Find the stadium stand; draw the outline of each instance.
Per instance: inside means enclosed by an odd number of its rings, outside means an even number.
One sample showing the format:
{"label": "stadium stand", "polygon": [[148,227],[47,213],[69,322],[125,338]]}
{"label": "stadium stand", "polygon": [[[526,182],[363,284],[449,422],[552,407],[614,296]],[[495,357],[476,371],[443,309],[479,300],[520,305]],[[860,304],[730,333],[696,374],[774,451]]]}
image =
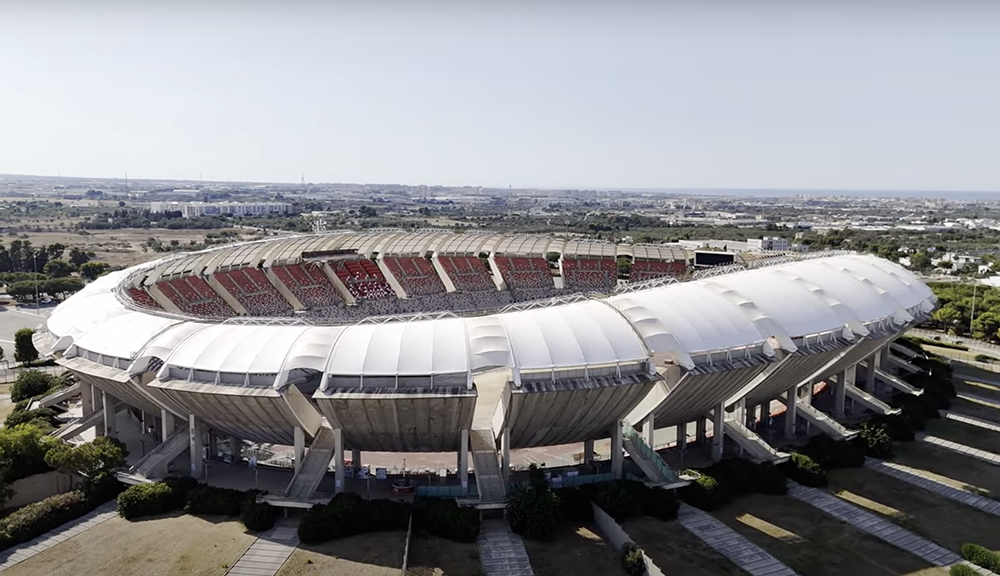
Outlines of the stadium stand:
{"label": "stadium stand", "polygon": [[335,273],[355,298],[368,300],[391,299],[396,300],[395,294],[386,281],[381,271],[375,263],[366,259],[354,259],[352,260],[343,260],[333,263]]}
{"label": "stadium stand", "polygon": [[144,288],[131,287],[126,291],[134,304],[147,308],[158,309],[163,309],[148,293]]}
{"label": "stadium stand", "polygon": [[248,313],[254,316],[274,316],[286,314],[291,310],[291,306],[274,287],[262,272],[255,268],[244,268],[213,274],[214,278],[247,309]]}
{"label": "stadium stand", "polygon": [[562,260],[562,271],[565,288],[580,290],[595,290],[604,291],[612,289],[616,286],[618,266],[616,260],[612,258],[568,258],[564,256]]}
{"label": "stadium stand", "polygon": [[408,296],[423,296],[435,294],[441,294],[445,292],[445,288],[433,267],[428,260],[422,257],[384,257],[383,261],[391,273],[399,282]]}
{"label": "stadium stand", "polygon": [[235,316],[235,312],[211,287],[201,276],[190,276],[188,277],[156,283],[163,294],[175,304],[181,310],[190,314],[213,317],[230,317]]}
{"label": "stadium stand", "polygon": [[280,281],[308,308],[323,308],[343,304],[343,299],[321,269],[316,265],[295,264],[297,265],[275,266],[271,269]]}
{"label": "stadium stand", "polygon": [[543,257],[520,257],[494,256],[497,267],[508,287],[513,290],[527,290],[548,289],[554,287],[549,265]]}
{"label": "stadium stand", "polygon": [[454,284],[457,290],[463,292],[496,291],[496,287],[489,272],[478,257],[472,256],[439,256],[438,258],[448,276]]}
{"label": "stadium stand", "polygon": [[635,282],[647,280],[667,276],[678,278],[684,277],[687,268],[685,263],[678,261],[672,262],[645,260],[635,260],[632,265],[630,281]]}

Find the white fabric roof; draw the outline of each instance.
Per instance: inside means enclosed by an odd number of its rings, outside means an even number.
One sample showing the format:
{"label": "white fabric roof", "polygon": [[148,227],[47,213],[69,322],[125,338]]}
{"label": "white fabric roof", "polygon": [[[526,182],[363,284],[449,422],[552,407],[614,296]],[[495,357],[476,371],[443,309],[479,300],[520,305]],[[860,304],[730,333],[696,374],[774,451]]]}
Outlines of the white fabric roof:
{"label": "white fabric roof", "polygon": [[468,343],[462,318],[423,321],[352,325],[346,328],[334,346],[325,369],[326,373],[336,375],[389,375],[408,376],[463,373],[469,372]]}

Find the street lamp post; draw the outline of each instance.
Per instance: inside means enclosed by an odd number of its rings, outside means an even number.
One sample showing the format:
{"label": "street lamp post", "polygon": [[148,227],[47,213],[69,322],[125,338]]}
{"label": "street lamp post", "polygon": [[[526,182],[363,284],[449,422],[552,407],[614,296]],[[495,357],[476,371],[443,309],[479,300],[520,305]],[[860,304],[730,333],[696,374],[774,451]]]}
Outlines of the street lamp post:
{"label": "street lamp post", "polygon": [[37,267],[37,252],[33,252],[33,272],[34,280],[35,296],[36,312],[36,316],[40,315],[39,300],[38,288]]}

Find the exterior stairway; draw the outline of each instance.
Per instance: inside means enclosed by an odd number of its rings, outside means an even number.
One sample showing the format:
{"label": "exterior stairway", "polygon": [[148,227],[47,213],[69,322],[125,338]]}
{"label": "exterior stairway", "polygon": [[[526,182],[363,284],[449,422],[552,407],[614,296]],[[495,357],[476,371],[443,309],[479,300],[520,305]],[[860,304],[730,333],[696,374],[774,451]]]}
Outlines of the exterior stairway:
{"label": "exterior stairway", "polygon": [[750,459],[757,463],[768,462],[778,464],[786,461],[790,458],[790,454],[776,450],[760,437],[737,420],[725,420],[724,425],[725,437],[732,440],[744,451],[749,455]]}
{"label": "exterior stairway", "polygon": [[874,413],[880,415],[892,415],[900,413],[900,409],[891,407],[874,396],[863,390],[847,383],[845,390],[845,394],[855,402],[863,406]]}
{"label": "exterior stairway", "polygon": [[47,408],[72,397],[79,394],[81,387],[78,382],[68,387],[56,391],[42,398],[31,403],[29,409],[33,410],[43,408]]}
{"label": "exterior stairway", "polygon": [[477,543],[482,569],[485,576],[533,576],[529,558],[520,537],[512,533],[506,521],[496,519],[483,521]]}
{"label": "exterior stairway", "polygon": [[905,358],[912,359],[920,357],[921,355],[915,351],[907,347],[897,343],[893,342],[891,345],[891,350],[896,353]]}
{"label": "exterior stairway", "polygon": [[918,373],[924,371],[919,367],[914,365],[904,359],[897,356],[889,355],[888,360],[891,363],[909,372],[914,373]]}
{"label": "exterior stairway", "polygon": [[184,450],[189,448],[189,437],[187,428],[181,428],[174,431],[170,436],[129,469],[130,474],[149,479],[157,478],[166,475],[168,464],[180,455]]}
{"label": "exterior stairway", "polygon": [[324,477],[335,452],[335,436],[333,430],[325,426],[321,426],[308,449],[299,469],[294,475],[285,492],[284,496],[289,499],[306,501],[310,500]]}
{"label": "exterior stairway", "polygon": [[683,479],[663,461],[653,448],[649,446],[631,424],[622,421],[623,430],[622,441],[625,449],[639,467],[650,482],[655,485],[667,489],[678,488],[690,484],[689,480]]}
{"label": "exterior stairway", "polygon": [[797,414],[819,430],[836,440],[845,440],[853,438],[860,432],[848,429],[826,414],[806,402],[798,402],[797,407]]}
{"label": "exterior stairway", "polygon": [[492,429],[472,429],[469,434],[470,448],[473,454],[473,463],[477,488],[481,504],[497,504],[506,502],[506,487],[503,475],[499,465],[495,437]]}
{"label": "exterior stairway", "polygon": [[899,378],[880,369],[875,368],[875,372],[876,378],[893,387],[902,392],[916,396],[921,396],[924,392],[924,390],[913,386]]}
{"label": "exterior stairway", "polygon": [[52,436],[67,441],[77,436],[86,430],[98,424],[103,422],[104,411],[102,407],[86,415],[71,422],[66,426],[52,433]]}

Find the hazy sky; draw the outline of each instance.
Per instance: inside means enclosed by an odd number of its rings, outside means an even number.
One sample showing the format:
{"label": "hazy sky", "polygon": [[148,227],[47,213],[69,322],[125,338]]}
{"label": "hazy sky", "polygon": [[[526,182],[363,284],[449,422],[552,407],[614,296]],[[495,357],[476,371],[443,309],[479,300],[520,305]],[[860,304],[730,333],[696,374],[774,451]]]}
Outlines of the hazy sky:
{"label": "hazy sky", "polygon": [[472,2],[221,2],[0,0],[0,173],[167,178],[284,181],[339,182],[564,187],[781,188],[931,190],[1000,190],[1000,1],[832,1],[572,2],[560,0]]}

